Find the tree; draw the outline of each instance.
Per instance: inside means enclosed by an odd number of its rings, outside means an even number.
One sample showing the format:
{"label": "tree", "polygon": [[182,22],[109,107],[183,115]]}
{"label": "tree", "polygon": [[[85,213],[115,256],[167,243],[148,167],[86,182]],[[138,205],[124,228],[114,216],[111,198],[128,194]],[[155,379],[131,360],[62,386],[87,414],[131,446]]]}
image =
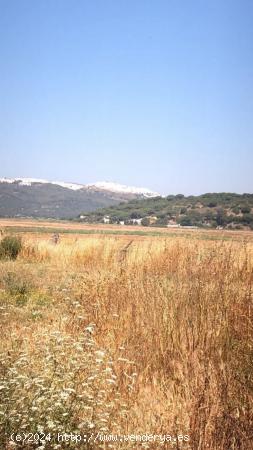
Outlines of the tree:
{"label": "tree", "polygon": [[150,224],[150,219],[146,217],[142,219],[141,224],[143,226],[149,226]]}
{"label": "tree", "polygon": [[251,212],[251,208],[249,206],[245,206],[241,208],[241,212],[244,214],[249,214]]}
{"label": "tree", "polygon": [[242,218],[241,219],[242,223],[249,224],[253,224],[253,214],[244,214]]}
{"label": "tree", "polygon": [[180,218],[179,222],[181,226],[192,226],[192,222],[190,218],[191,217],[185,216],[181,218]]}
{"label": "tree", "polygon": [[226,220],[226,218],[224,210],[221,208],[217,210],[216,221],[217,225],[219,226],[223,226],[225,224]]}
{"label": "tree", "polygon": [[[177,199],[183,199],[184,197],[184,195],[182,194],[178,194],[174,197]],[[168,197],[167,196],[167,198],[168,198]]]}
{"label": "tree", "polygon": [[133,211],[130,215],[131,220],[132,219],[136,219],[141,218],[141,216],[137,211]]}

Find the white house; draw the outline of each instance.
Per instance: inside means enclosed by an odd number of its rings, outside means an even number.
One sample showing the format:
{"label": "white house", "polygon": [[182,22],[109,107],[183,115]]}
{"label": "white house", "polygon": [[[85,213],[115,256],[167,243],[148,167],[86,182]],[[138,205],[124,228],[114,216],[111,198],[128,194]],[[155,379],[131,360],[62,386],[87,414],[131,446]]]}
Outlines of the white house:
{"label": "white house", "polygon": [[142,218],[138,219],[131,219],[132,224],[141,225]]}
{"label": "white house", "polygon": [[105,216],[103,217],[103,221],[105,224],[109,224],[110,222],[110,217],[109,216]]}

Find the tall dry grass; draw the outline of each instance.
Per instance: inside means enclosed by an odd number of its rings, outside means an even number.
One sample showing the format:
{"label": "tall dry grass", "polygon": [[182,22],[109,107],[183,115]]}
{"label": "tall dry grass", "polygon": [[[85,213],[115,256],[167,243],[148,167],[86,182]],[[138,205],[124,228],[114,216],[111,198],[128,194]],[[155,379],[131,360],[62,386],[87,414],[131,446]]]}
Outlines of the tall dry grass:
{"label": "tall dry grass", "polygon": [[[181,434],[190,436],[189,443],[176,443],[174,448],[225,450],[251,450],[253,437],[253,354],[252,292],[253,280],[253,244],[242,242],[204,241],[180,237],[136,240],[113,238],[68,239],[55,246],[47,241],[31,239],[24,243],[22,252],[16,262],[5,262],[0,265],[2,325],[1,329],[2,423],[1,445],[8,447],[10,431],[43,429],[75,431],[79,430],[128,434]],[[139,448],[137,444],[117,443],[112,448]],[[45,443],[45,448],[58,448],[57,444]],[[149,443],[145,448],[156,449],[159,444]],[[72,389],[69,396],[64,396],[65,389]],[[162,448],[171,448],[171,443],[165,443]],[[89,448],[100,448],[97,442]]]}

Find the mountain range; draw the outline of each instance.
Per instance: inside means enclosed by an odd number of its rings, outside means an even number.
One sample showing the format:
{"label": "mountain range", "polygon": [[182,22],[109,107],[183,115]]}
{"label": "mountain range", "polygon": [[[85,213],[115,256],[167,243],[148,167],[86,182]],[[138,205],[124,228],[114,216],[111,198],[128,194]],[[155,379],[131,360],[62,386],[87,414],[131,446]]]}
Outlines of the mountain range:
{"label": "mountain range", "polygon": [[99,208],[111,206],[134,199],[140,199],[158,197],[160,194],[148,189],[128,186],[111,182],[97,182],[93,184],[81,184],[65,182],[51,181],[33,178],[0,178],[0,217],[27,217],[50,218],[64,219],[77,217],[80,213],[94,211]]}

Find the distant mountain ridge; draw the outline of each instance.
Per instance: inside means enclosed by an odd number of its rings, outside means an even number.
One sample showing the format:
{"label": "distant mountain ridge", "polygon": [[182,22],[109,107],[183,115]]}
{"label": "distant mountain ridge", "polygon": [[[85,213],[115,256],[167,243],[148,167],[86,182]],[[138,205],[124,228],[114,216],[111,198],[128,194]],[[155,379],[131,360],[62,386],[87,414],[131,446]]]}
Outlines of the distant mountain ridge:
{"label": "distant mountain ridge", "polygon": [[141,188],[130,186],[126,186],[126,185],[105,181],[107,182],[95,182],[97,183],[87,185],[87,186],[92,188],[93,187],[100,189],[105,190],[112,192],[119,192],[129,194],[134,194],[142,196],[146,198],[150,198],[160,196],[160,194],[156,192],[154,192],[146,188],[140,187]]}
{"label": "distant mountain ridge", "polygon": [[134,199],[151,198],[159,196],[159,194],[148,189],[128,186],[111,182],[97,182],[93,184],[82,184],[31,178],[0,178],[0,217],[24,217],[55,218],[60,219],[77,217],[80,213],[93,211],[99,208],[111,206]]}
{"label": "distant mountain ridge", "polygon": [[6,183],[11,184],[15,183],[20,185],[23,186],[31,186],[36,183],[37,184],[51,184],[60,186],[68,188],[73,190],[77,190],[81,189],[85,186],[84,185],[75,183],[70,183],[54,181],[49,181],[44,179],[30,178],[9,178],[3,177],[5,178],[0,178],[0,183]]}
{"label": "distant mountain ridge", "polygon": [[44,179],[28,178],[7,178],[3,177],[5,178],[0,178],[0,183],[6,183],[10,184],[17,183],[23,186],[31,186],[34,184],[51,184],[74,190],[87,189],[100,189],[105,191],[122,193],[131,194],[141,195],[144,197],[155,197],[161,195],[146,188],[129,186],[117,183],[106,181],[98,182],[91,184],[83,184],[73,183],[58,181],[49,181]]}

